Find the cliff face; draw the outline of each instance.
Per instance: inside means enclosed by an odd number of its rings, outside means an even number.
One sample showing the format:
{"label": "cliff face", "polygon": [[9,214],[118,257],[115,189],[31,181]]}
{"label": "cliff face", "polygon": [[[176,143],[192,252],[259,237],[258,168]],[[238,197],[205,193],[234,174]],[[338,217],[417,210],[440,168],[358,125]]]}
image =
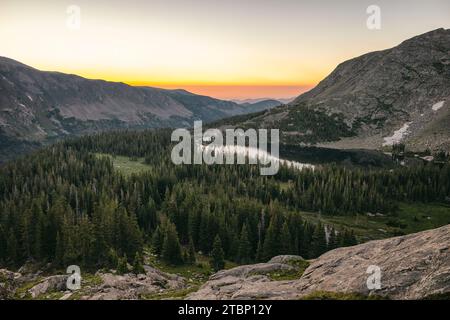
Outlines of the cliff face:
{"label": "cliff face", "polygon": [[[237,267],[233,269],[221,271],[211,277],[197,292],[190,294],[189,299],[298,299],[319,291],[354,294],[382,296],[391,299],[421,299],[436,295],[450,294],[450,224],[440,228],[400,237],[374,241],[352,247],[340,248],[326,253],[312,262],[300,278],[280,281],[274,281],[270,275],[274,272],[280,272],[284,269],[289,268],[289,259],[274,258],[269,263]],[[380,289],[369,289],[366,281],[373,279],[374,271],[367,268],[371,266],[377,266],[380,271]],[[260,270],[267,270],[266,275]]]}

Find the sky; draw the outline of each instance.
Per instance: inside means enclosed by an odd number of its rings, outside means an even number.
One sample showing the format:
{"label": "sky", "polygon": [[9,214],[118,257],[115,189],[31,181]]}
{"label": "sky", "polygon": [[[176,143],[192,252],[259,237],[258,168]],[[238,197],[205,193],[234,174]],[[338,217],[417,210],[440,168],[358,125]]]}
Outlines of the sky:
{"label": "sky", "polygon": [[[439,28],[450,28],[450,0],[369,0],[313,1],[291,0],[106,0],[29,0],[0,0],[0,56],[5,56],[43,70],[77,74],[89,78],[123,82],[133,85],[144,85],[167,88],[183,88],[193,92],[225,99],[269,98],[285,98],[294,97],[314,86],[341,62],[368,52],[392,47],[413,36]],[[380,29],[368,29],[367,20],[374,12],[366,13],[370,4],[380,7]]]}

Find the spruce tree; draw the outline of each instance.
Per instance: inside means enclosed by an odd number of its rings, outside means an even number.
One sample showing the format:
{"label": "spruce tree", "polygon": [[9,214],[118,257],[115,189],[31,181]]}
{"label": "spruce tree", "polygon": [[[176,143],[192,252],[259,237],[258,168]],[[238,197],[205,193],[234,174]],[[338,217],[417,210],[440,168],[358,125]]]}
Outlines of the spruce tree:
{"label": "spruce tree", "polygon": [[175,265],[179,265],[183,263],[181,247],[175,225],[169,221],[165,228],[165,232],[164,239],[161,256],[164,261],[170,264]]}
{"label": "spruce tree", "polygon": [[188,260],[187,262],[191,264],[195,264],[196,263],[196,259],[194,243],[192,237],[189,238],[188,256]]}
{"label": "spruce tree", "polygon": [[239,263],[243,264],[247,264],[251,262],[253,260],[252,257],[252,252],[251,243],[250,243],[247,229],[246,224],[243,224],[239,241],[238,254],[238,259]]}
{"label": "spruce tree", "polygon": [[111,247],[108,251],[107,260],[108,265],[112,268],[116,268],[118,266],[119,258],[116,251],[112,248]]}
{"label": "spruce tree", "polygon": [[217,235],[214,241],[213,246],[211,253],[212,260],[211,261],[211,266],[215,272],[216,272],[224,268],[225,264],[224,257],[224,253],[222,247],[221,239],[220,239],[219,235]]}
{"label": "spruce tree", "polygon": [[319,222],[316,226],[312,235],[311,250],[311,256],[315,258],[326,252],[327,248],[326,234],[323,225]]}
{"label": "spruce tree", "polygon": [[55,259],[54,261],[57,266],[62,266],[64,263],[64,254],[65,250],[64,245],[64,241],[60,232],[57,232],[56,237]]}
{"label": "spruce tree", "polygon": [[292,240],[289,228],[287,221],[285,221],[282,227],[280,236],[281,248],[280,254],[292,254],[293,252],[293,247]]}
{"label": "spruce tree", "polygon": [[7,242],[6,251],[6,259],[12,266],[16,265],[18,261],[17,254],[17,248],[18,246],[16,238],[13,233],[12,230],[10,230]]}
{"label": "spruce tree", "polygon": [[151,241],[153,249],[156,254],[160,255],[162,251],[164,240],[164,231],[162,226],[161,225],[157,227],[152,236],[152,241]]}
{"label": "spruce tree", "polygon": [[270,223],[265,236],[264,245],[264,257],[266,261],[277,255],[280,254],[281,248],[280,238],[281,220],[277,212],[275,212],[270,221]]}
{"label": "spruce tree", "polygon": [[262,262],[264,261],[264,257],[263,246],[261,240],[259,240],[257,246],[256,256],[255,258],[256,262]]}
{"label": "spruce tree", "polygon": [[138,253],[140,252],[136,252],[133,265],[133,272],[136,274],[145,274],[145,270],[143,266],[144,261],[143,260],[142,256]]}
{"label": "spruce tree", "polygon": [[126,255],[123,256],[118,259],[117,269],[117,273],[122,275],[128,273],[128,263]]}

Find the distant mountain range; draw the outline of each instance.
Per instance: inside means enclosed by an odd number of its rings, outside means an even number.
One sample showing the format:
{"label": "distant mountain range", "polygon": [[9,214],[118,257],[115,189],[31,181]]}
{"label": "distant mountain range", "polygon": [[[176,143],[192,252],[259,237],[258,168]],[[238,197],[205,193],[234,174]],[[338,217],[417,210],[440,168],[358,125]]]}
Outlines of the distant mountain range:
{"label": "distant mountain range", "polygon": [[188,127],[197,119],[221,125],[262,128],[278,128],[282,130],[281,139],[286,143],[348,149],[353,148],[380,149],[399,142],[405,142],[410,149],[418,150],[431,149],[450,149],[450,30],[438,29],[409,39],[394,48],[369,53],[342,63],[312,90],[301,95],[287,105],[278,100],[268,99],[232,102],[194,94],[183,90],[167,90],[150,87],[136,87],[121,83],[86,79],[75,75],[40,71],[16,61],[0,57],[0,161],[34,147],[67,136],[84,134],[103,130],[126,128]]}
{"label": "distant mountain range", "polygon": [[228,120],[225,124],[246,127],[268,127],[281,129],[283,141],[289,143],[311,144],[336,148],[358,148],[379,149],[400,142],[405,142],[409,148],[414,150],[435,149],[443,149],[450,150],[450,30],[438,29],[409,39],[394,48],[369,53],[342,63],[327,77],[311,90],[301,95],[287,106],[282,106],[253,115],[241,116]]}
{"label": "distant mountain range", "polygon": [[150,87],[136,87],[121,83],[86,79],[78,76],[54,72],[46,72],[38,70],[11,59],[0,57],[0,160],[41,144],[70,135],[76,135],[109,129],[131,128],[176,127],[184,127],[191,126],[194,120],[211,121],[231,116],[260,111],[282,104],[276,100],[242,105],[237,103],[194,94],[183,90],[167,90]]}
{"label": "distant mountain range", "polygon": [[270,109],[277,106],[283,105],[283,102],[282,102],[278,100],[271,99],[267,99],[265,100],[261,100],[257,101],[240,103],[240,105],[250,109],[253,109],[255,113],[256,112],[257,112]]}
{"label": "distant mountain range", "polygon": [[276,102],[279,104],[277,105],[283,104],[287,104],[293,101],[296,97],[292,97],[292,98],[283,99],[279,98],[264,98],[244,99],[232,99],[231,101],[235,102],[239,104],[253,104],[265,101],[269,101]]}

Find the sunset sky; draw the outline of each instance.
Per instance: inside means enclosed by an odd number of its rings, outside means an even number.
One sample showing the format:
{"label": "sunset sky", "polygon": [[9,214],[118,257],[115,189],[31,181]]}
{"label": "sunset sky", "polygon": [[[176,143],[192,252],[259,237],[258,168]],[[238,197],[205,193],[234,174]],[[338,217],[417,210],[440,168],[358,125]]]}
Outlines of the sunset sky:
{"label": "sunset sky", "polygon": [[[450,28],[450,0],[408,1],[364,1],[238,0],[129,0],[125,1],[107,0],[90,1],[72,0],[36,1],[0,0],[0,55],[15,59],[39,69],[72,73],[91,78],[125,82],[134,85],[145,85],[169,88],[184,88],[193,92],[227,99],[264,98],[283,98],[294,97],[316,84],[333,70],[338,63],[367,52],[391,47],[410,37],[441,27]],[[367,7],[376,3],[381,9],[381,30],[370,30],[366,27]],[[69,15],[66,11],[69,5],[77,5],[81,10],[80,29],[67,26]]]}

